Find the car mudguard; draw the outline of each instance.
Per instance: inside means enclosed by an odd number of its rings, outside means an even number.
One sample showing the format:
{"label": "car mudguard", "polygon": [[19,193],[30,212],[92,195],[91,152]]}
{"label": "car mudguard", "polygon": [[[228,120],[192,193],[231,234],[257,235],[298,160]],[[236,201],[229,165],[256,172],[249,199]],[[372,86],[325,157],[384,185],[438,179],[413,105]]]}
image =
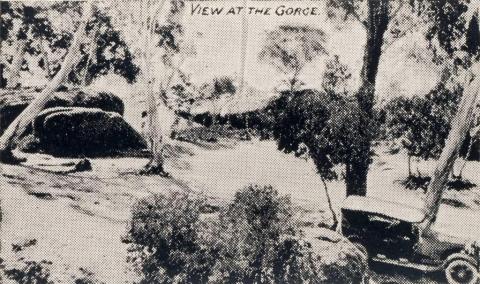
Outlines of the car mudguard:
{"label": "car mudguard", "polygon": [[444,270],[450,262],[454,260],[461,259],[465,260],[470,262],[478,268],[479,266],[478,260],[477,260],[473,257],[465,253],[453,253],[453,254],[447,257],[442,266]]}

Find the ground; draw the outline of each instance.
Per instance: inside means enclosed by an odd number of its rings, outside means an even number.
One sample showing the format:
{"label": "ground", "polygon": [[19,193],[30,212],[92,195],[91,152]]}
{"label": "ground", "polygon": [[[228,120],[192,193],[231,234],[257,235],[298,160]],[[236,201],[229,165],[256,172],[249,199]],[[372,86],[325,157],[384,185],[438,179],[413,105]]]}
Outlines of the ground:
{"label": "ground", "polygon": [[[29,156],[25,166],[2,166],[0,173],[0,196],[3,219],[1,226],[1,256],[7,267],[18,265],[20,259],[40,261],[44,260],[51,261],[50,270],[54,283],[71,283],[75,280],[87,276],[104,283],[132,283],[136,276],[126,261],[127,246],[120,241],[126,231],[131,205],[136,199],[151,193],[181,190],[205,194],[212,205],[222,204],[232,198],[235,191],[249,184],[271,184],[282,194],[290,194],[295,205],[301,209],[306,230],[310,235],[315,233],[316,224],[329,221],[330,216],[327,207],[324,188],[311,162],[278,152],[274,142],[253,140],[242,142],[229,141],[212,144],[192,144],[184,142],[173,142],[168,148],[167,169],[173,177],[141,176],[135,174],[148,160],[139,158],[109,158],[92,160],[93,171],[67,175],[50,173],[66,168],[58,165],[68,161],[37,154]],[[370,172],[368,195],[421,207],[423,192],[404,189],[398,181],[406,176],[406,157],[401,154],[391,155],[379,147]],[[444,198],[448,201],[440,209],[438,225],[450,233],[480,239],[477,230],[480,219],[480,187],[465,191],[449,191]],[[376,266],[373,278],[376,283],[434,282],[437,276],[411,276],[412,272],[386,273],[390,268]],[[345,194],[343,181],[328,183],[336,209],[340,206]],[[468,162],[463,176],[480,186],[480,178],[476,174],[479,164],[475,162]],[[420,170],[425,173],[431,171],[435,161],[420,164]],[[24,245],[19,249],[14,249],[13,245]]]}

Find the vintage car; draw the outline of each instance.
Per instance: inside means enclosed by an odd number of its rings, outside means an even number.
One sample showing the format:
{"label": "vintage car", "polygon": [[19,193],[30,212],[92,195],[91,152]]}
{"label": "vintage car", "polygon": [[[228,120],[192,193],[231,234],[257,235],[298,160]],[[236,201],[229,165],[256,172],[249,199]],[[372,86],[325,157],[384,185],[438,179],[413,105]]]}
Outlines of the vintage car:
{"label": "vintage car", "polygon": [[448,283],[477,283],[479,279],[480,250],[478,243],[441,233],[433,225],[427,237],[420,235],[420,223],[424,220],[425,214],[420,210],[410,206],[369,197],[349,196],[342,205],[341,233],[368,255],[369,259],[373,261],[428,271],[435,271],[444,270]]}

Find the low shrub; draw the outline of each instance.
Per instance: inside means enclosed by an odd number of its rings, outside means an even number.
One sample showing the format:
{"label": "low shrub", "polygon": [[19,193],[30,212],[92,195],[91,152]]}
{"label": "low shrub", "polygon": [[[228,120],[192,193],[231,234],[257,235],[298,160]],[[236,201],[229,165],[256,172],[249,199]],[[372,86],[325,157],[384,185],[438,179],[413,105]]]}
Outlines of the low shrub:
{"label": "low shrub", "polygon": [[401,183],[406,189],[414,190],[421,189],[425,191],[426,191],[430,182],[431,178],[432,177],[427,176],[417,175],[409,175],[406,179],[402,180]]}
{"label": "low shrub", "polygon": [[33,261],[24,261],[22,267],[18,268],[6,269],[4,273],[7,279],[13,280],[20,284],[53,284],[54,282],[50,280],[50,272],[48,268],[52,263],[48,261],[43,260],[39,262]]}
{"label": "low shrub", "polygon": [[129,232],[124,241],[130,244],[130,255],[128,260],[138,268],[143,277],[141,283],[206,283],[214,262],[213,252],[202,234],[204,228],[203,223],[200,219],[200,211],[205,205],[204,199],[194,198],[184,193],[172,193],[168,195],[156,194],[144,199],[140,200],[133,206]]}

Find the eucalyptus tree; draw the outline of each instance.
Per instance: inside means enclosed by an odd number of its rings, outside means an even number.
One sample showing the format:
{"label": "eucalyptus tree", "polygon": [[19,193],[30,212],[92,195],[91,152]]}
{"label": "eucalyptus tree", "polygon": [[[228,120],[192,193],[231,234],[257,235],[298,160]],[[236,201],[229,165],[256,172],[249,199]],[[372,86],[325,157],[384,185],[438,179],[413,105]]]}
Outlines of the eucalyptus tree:
{"label": "eucalyptus tree", "polygon": [[[144,48],[141,52],[142,56],[142,73],[147,103],[148,127],[148,140],[151,150],[151,158],[142,173],[147,174],[158,174],[168,176],[164,169],[164,156],[163,152],[165,143],[159,119],[160,114],[159,105],[167,106],[169,101],[167,93],[171,87],[172,82],[175,75],[185,76],[181,71],[179,65],[175,62],[181,50],[182,36],[183,31],[182,26],[183,15],[185,8],[185,2],[182,0],[170,0],[167,15],[165,21],[159,21],[159,15],[165,5],[166,0],[159,1],[159,2],[145,0],[141,2],[141,15],[143,15],[141,23]],[[163,70],[161,78],[157,78],[154,69],[154,61],[158,48],[162,49],[160,53]]]}

